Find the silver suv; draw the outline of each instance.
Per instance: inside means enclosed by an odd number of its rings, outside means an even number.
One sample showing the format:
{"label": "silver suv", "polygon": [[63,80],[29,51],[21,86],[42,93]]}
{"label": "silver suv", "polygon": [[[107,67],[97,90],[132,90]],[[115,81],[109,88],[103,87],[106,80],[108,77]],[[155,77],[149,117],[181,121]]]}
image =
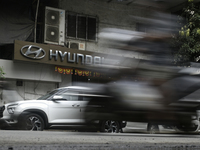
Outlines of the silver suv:
{"label": "silver suv", "polygon": [[56,89],[41,97],[36,100],[16,101],[18,102],[5,104],[5,109],[3,113],[3,117],[0,119],[5,121],[9,127],[21,129],[26,130],[40,130],[51,128],[58,128],[63,127],[74,128],[74,129],[78,127],[82,128],[84,126],[90,129],[96,129],[103,132],[119,132],[122,128],[126,126],[126,122],[107,120],[96,120],[92,122],[87,122],[84,117],[84,111],[90,98],[98,97],[100,95],[95,95],[95,88],[76,86],[71,86],[67,87],[61,88]]}

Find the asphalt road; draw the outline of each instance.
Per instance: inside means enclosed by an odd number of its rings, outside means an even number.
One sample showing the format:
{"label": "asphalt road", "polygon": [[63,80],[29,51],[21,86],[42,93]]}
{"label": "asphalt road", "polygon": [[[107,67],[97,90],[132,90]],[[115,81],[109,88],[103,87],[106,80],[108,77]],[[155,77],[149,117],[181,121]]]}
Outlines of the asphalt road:
{"label": "asphalt road", "polygon": [[110,133],[74,132],[53,130],[47,131],[24,131],[4,130],[0,130],[0,150],[38,150],[36,149],[43,150],[52,150],[56,149],[58,150],[67,149],[80,150],[84,149],[84,150],[88,149],[97,150],[95,149],[102,150],[113,150],[117,149],[124,150],[130,150],[134,149],[143,150],[149,150],[154,149],[158,150],[160,149],[169,150],[173,149],[174,150],[193,150],[200,149],[200,135],[193,135],[171,134],[158,134],[154,135],[148,134],[119,133],[114,134]]}

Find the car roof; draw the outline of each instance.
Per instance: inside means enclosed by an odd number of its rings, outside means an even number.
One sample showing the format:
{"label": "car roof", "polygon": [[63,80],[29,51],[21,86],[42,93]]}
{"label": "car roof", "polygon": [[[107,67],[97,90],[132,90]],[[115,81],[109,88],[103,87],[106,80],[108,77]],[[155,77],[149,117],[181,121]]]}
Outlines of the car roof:
{"label": "car roof", "polygon": [[93,89],[89,87],[77,86],[69,86],[65,87],[57,88],[59,89],[70,89],[83,90],[89,90]]}
{"label": "car roof", "polygon": [[83,90],[91,90],[92,91],[100,89],[103,85],[101,84],[82,84],[80,85],[76,85],[64,87],[57,88],[60,90],[65,89]]}

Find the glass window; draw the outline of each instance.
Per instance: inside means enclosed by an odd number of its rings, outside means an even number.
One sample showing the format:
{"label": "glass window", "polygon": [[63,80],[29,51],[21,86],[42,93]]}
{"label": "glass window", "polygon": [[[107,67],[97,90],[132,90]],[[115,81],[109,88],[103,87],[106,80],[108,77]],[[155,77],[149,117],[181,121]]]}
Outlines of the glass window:
{"label": "glass window", "polygon": [[66,29],[67,33],[67,36],[72,37],[76,37],[76,15],[70,14],[69,16],[68,14],[67,25],[67,31]]}
{"label": "glass window", "polygon": [[93,17],[85,15],[68,12],[67,14],[66,12],[66,38],[84,39],[85,40],[96,41],[97,25],[97,17]]}
{"label": "glass window", "polygon": [[79,38],[86,39],[86,17],[84,16],[78,16],[78,24],[77,28],[78,26],[77,31],[77,37]]}
{"label": "glass window", "polygon": [[87,38],[91,40],[96,40],[96,18],[90,18],[89,16],[88,21],[88,27],[87,34]]}
{"label": "glass window", "polygon": [[85,96],[83,96],[82,99],[82,101],[89,101],[91,99],[89,97]]}
{"label": "glass window", "polygon": [[57,88],[56,90],[54,90],[50,92],[45,95],[38,98],[38,100],[46,100],[52,96],[56,93],[60,92],[59,91]]}
{"label": "glass window", "polygon": [[61,97],[61,99],[69,101],[78,101],[79,93],[80,92],[74,91],[66,91],[62,93],[57,96]]}

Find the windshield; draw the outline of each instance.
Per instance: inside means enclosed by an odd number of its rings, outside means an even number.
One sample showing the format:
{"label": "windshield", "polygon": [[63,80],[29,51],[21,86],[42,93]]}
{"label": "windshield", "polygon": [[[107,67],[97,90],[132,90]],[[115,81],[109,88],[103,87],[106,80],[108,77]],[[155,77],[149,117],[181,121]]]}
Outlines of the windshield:
{"label": "windshield", "polygon": [[54,90],[48,93],[47,94],[42,96],[37,99],[38,100],[46,100],[47,99],[59,91],[59,89],[55,89],[57,90]]}

